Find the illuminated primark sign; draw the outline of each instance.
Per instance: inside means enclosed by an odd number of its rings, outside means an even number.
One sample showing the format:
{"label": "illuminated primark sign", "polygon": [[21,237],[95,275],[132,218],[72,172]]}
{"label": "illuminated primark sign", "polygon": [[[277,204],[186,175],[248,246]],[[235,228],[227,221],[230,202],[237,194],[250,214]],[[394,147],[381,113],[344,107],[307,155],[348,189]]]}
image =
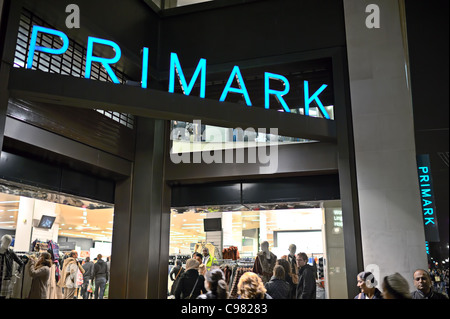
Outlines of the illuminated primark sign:
{"label": "illuminated primark sign", "polygon": [[[85,78],[90,78],[91,74],[92,63],[100,63],[104,68],[114,83],[120,83],[110,65],[117,63],[121,57],[121,48],[114,42],[109,40],[93,37],[88,37],[85,73]],[[68,48],[69,44],[69,40],[66,34],[58,30],[47,28],[40,26],[34,25],[32,30],[31,41],[28,54],[26,68],[31,69],[35,52],[40,52],[57,55],[64,54]],[[200,98],[205,98],[206,78],[206,59],[201,58],[189,83],[187,82],[176,53],[171,53],[170,58],[169,87],[168,92],[173,94],[175,90],[175,79],[177,78],[185,95],[190,94],[198,77],[200,81]],[[264,72],[264,98],[265,108],[269,110],[270,104],[269,99],[272,94],[282,106],[285,112],[291,112],[283,97],[290,91],[290,85],[288,79],[280,74]],[[252,104],[247,90],[239,67],[234,65],[219,101],[225,101],[229,93],[233,93],[242,94],[247,106],[252,106]],[[309,91],[309,82],[304,80],[304,114],[309,115],[310,104],[314,101],[322,114],[327,119],[331,119],[319,98],[319,94],[324,91],[327,85],[323,84],[320,88],[311,95]],[[37,45],[37,41],[38,33],[44,33],[55,36],[60,37],[63,43],[60,48],[50,48]],[[148,75],[148,70],[149,48],[145,47],[143,49],[141,87],[147,89]],[[95,44],[109,46],[115,51],[115,56],[111,58],[98,57],[93,54]],[[269,84],[270,80],[280,81],[285,89],[282,90],[275,90],[271,88]],[[238,87],[232,87],[235,78]]]}
{"label": "illuminated primark sign", "polygon": [[440,242],[439,233],[437,219],[433,185],[430,161],[429,154],[422,154],[417,156],[418,173],[419,181],[419,186],[421,198],[421,202],[425,232],[425,237],[428,242]]}

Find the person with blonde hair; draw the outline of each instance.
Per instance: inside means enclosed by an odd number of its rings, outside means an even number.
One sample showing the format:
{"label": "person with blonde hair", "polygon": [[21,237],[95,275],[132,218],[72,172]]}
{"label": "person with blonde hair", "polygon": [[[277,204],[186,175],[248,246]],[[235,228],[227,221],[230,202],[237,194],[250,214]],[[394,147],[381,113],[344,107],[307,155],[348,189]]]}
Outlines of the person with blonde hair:
{"label": "person with blonde hair", "polygon": [[77,281],[78,269],[83,275],[85,271],[80,264],[78,260],[78,251],[72,250],[68,258],[64,259],[63,267],[61,272],[61,276],[57,284],[59,287],[64,288],[64,299],[75,299],[75,292],[77,288]]}
{"label": "person with blonde hair", "polygon": [[205,284],[205,279],[203,275],[199,274],[198,267],[199,269],[199,261],[193,258],[186,260],[186,269],[184,273],[179,277],[179,281],[175,289],[174,293],[175,299],[195,299],[204,292],[206,293]]}
{"label": "person with blonde hair", "polygon": [[266,293],[267,291],[260,277],[256,274],[252,272],[246,272],[240,277],[237,291],[240,299],[272,299],[272,297]]}

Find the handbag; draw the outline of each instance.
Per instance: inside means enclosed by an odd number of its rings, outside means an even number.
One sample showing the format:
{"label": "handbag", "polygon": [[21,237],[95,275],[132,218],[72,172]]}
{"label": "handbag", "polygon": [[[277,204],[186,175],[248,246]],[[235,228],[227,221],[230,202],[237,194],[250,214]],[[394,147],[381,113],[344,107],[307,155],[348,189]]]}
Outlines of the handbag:
{"label": "handbag", "polygon": [[183,299],[191,299],[194,291],[196,287],[198,280],[198,278],[201,276],[198,276],[193,288],[189,296]]}

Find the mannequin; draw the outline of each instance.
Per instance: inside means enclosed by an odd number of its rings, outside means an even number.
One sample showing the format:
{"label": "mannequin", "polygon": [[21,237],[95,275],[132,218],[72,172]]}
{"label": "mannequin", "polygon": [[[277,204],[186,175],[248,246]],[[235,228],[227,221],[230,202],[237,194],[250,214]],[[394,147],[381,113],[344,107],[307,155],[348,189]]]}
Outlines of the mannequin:
{"label": "mannequin", "polygon": [[270,252],[269,248],[269,244],[266,240],[260,244],[261,251],[257,253],[257,254],[252,271],[260,275],[264,284],[269,281],[273,274],[273,270],[276,264],[277,256]]}
{"label": "mannequin", "polygon": [[298,282],[298,268],[296,260],[295,251],[296,253],[296,246],[295,244],[291,244],[290,246],[289,244],[289,254],[281,257],[282,258],[288,261],[291,267],[291,277],[294,284],[297,284]]}
{"label": "mannequin", "polygon": [[0,241],[0,270],[1,268],[0,277],[0,298],[6,298],[12,293],[11,278],[13,274],[13,262],[15,261],[19,266],[19,273],[23,265],[23,262],[9,247],[12,241],[12,237],[9,235],[3,235]]}

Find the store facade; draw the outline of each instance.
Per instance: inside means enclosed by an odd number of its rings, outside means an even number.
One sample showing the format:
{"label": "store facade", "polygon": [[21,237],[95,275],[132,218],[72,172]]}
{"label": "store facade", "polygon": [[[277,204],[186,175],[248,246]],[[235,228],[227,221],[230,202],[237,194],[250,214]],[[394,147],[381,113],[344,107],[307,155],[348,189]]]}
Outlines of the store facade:
{"label": "store facade", "polygon": [[[65,8],[71,1],[2,1],[1,117],[3,182],[21,184],[110,204],[114,209],[109,298],[167,298],[170,255],[175,253],[174,219],[193,214],[220,214],[223,224],[239,212],[241,238],[220,242],[220,250],[232,245],[233,240],[245,242],[251,256],[262,241],[267,240],[277,249],[288,250],[283,232],[319,230],[318,224],[268,227],[266,223],[304,209],[320,209],[321,234],[327,257],[327,298],[350,298],[357,293],[356,274],[365,269],[378,269],[380,276],[395,272],[409,273],[415,268],[427,267],[416,168],[410,163],[415,157],[410,94],[405,83],[402,7],[389,1],[378,1],[388,14],[385,19],[395,33],[370,29],[365,24],[367,3],[348,1],[327,1],[326,5],[310,1],[249,1],[230,4],[212,1],[200,10],[187,9],[155,12],[153,4],[145,1],[130,1],[125,8],[79,1],[81,28],[67,28]],[[376,131],[373,113],[378,118],[392,119],[411,134],[397,134],[395,139],[387,139],[396,127],[386,126],[377,144],[369,140]],[[398,114],[380,93],[365,99],[371,87],[384,91],[402,107]],[[394,152],[405,161],[390,161],[388,168],[375,165],[373,156],[389,161],[389,152]],[[245,216],[256,211],[259,225],[243,227]],[[55,49],[66,46],[63,54],[39,52],[41,46]],[[392,215],[379,205],[382,199],[398,209]],[[33,47],[33,25],[41,25],[41,30]],[[208,239],[206,234],[190,241],[194,244]],[[395,267],[388,261],[402,256]],[[371,51],[370,63],[361,58]],[[259,235],[252,237],[250,229],[258,229]],[[340,241],[330,240],[334,230]],[[8,163],[20,169],[6,169]],[[120,63],[110,62],[119,56]]]}

